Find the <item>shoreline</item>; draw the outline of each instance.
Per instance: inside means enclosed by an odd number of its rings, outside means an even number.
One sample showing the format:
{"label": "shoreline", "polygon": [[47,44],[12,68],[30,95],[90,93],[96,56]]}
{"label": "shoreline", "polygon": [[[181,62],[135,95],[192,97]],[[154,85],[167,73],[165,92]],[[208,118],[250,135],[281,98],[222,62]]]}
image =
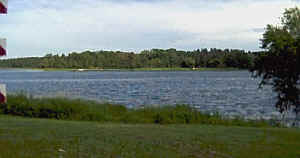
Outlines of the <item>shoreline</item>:
{"label": "shoreline", "polygon": [[123,123],[162,124],[200,124],[223,125],[252,126],[260,126],[269,127],[280,126],[278,120],[272,119],[267,120],[263,118],[251,119],[240,117],[228,117],[217,112],[213,113],[207,113],[196,108],[191,105],[184,104],[151,106],[143,106],[143,108],[127,108],[125,105],[107,102],[101,102],[77,98],[55,97],[47,97],[37,98],[23,94],[9,94],[6,104],[0,105],[0,114],[12,115],[17,116],[37,118],[46,118],[53,119],[90,121],[109,122]]}
{"label": "shoreline", "polygon": [[46,71],[64,71],[83,72],[87,72],[92,71],[96,72],[111,71],[241,71],[246,70],[248,69],[230,68],[141,68],[123,69],[111,69],[93,68],[88,69],[82,68],[75,69],[73,68],[0,68],[0,70],[27,70]]}

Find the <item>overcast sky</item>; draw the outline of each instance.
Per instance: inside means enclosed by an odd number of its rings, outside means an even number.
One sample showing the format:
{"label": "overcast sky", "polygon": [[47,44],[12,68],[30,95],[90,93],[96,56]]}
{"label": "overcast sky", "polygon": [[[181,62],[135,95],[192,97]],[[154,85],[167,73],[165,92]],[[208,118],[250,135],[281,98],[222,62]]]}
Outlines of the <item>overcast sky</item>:
{"label": "overcast sky", "polygon": [[9,15],[0,15],[0,38],[4,37],[8,39],[8,57],[43,56],[48,53],[68,53],[72,51],[97,50],[114,50],[133,51],[138,52],[145,49],[158,48],[175,48],[185,50],[192,50],[200,48],[234,48],[250,50],[259,50],[259,40],[267,24],[275,24],[279,22],[278,18],[281,16],[285,8],[295,7],[300,5],[300,0],[9,0]]}

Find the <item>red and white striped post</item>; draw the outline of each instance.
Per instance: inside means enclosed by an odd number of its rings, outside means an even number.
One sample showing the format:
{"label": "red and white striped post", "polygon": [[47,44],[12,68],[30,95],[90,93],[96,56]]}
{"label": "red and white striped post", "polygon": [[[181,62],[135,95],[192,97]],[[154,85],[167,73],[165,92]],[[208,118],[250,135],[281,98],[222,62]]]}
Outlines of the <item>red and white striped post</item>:
{"label": "red and white striped post", "polygon": [[[6,85],[2,84],[0,84],[0,104],[2,103],[6,103],[7,99],[6,98]],[[6,39],[4,39],[0,38],[0,57],[3,56],[5,56],[7,52],[6,49]],[[7,8],[8,0],[0,0],[0,14],[6,14],[7,12]]]}
{"label": "red and white striped post", "polygon": [[6,14],[7,12],[7,10],[8,0],[0,0],[0,14]]}
{"label": "red and white striped post", "polygon": [[5,56],[6,54],[6,39],[4,39],[0,38],[0,56]]}
{"label": "red and white striped post", "polygon": [[6,86],[4,84],[0,84],[0,104],[5,103],[6,103],[7,99],[5,98],[7,98],[6,93]]}

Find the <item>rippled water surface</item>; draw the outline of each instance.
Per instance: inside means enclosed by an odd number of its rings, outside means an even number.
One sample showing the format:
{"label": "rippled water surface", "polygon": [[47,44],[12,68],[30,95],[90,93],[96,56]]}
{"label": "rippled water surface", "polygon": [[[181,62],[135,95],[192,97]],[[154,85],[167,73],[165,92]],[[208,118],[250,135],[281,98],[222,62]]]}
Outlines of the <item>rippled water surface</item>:
{"label": "rippled water surface", "polygon": [[135,107],[143,105],[147,105],[168,104],[172,105],[181,103],[193,105],[204,111],[218,111],[226,115],[240,115],[252,117],[262,116],[266,117],[277,114],[273,106],[275,101],[275,95],[270,88],[258,89],[258,80],[251,78],[251,74],[246,71],[230,71],[226,72],[210,71],[204,71],[200,72],[194,71],[169,71],[130,72],[107,71],[103,72],[50,72],[26,70],[0,70],[0,83],[7,84],[7,89],[9,93],[18,92],[22,91],[35,96],[58,96],[79,97],[124,104],[130,107]]}

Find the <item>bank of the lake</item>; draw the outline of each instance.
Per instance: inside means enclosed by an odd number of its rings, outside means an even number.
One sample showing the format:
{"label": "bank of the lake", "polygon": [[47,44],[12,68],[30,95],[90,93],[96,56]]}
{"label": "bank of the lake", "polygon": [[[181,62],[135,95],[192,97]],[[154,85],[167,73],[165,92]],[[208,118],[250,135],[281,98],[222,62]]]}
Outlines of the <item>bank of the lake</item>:
{"label": "bank of the lake", "polygon": [[129,69],[127,70],[140,71],[236,71],[241,70],[243,69],[233,68],[211,68],[204,67],[200,68],[143,68]]}
{"label": "bank of the lake", "polygon": [[106,69],[98,68],[82,68],[78,69],[70,68],[2,68],[0,69],[13,70],[29,70],[46,71],[75,71],[79,72],[90,71],[100,71],[98,72],[105,71],[239,71],[244,69],[234,68],[210,68],[206,67],[198,68],[186,68],[176,67],[174,68],[140,68],[124,69],[126,68],[118,69],[110,69],[104,68]]}
{"label": "bank of the lake", "polygon": [[147,157],[152,158],[161,157],[172,158],[176,157],[197,158],[278,158],[284,157],[293,158],[298,158],[300,154],[298,146],[300,146],[300,130],[291,128],[281,128],[272,126],[267,122],[262,120],[250,121],[239,119],[225,119],[218,115],[210,115],[202,113],[186,105],[151,107],[146,107],[138,109],[129,109],[121,105],[78,99],[58,98],[35,98],[20,94],[18,95],[8,95],[8,103],[0,105],[0,152],[0,157],[11,158],[20,157],[29,158],[33,157],[40,158],[60,157],[73,158],[104,157],[143,158]]}
{"label": "bank of the lake", "polygon": [[107,103],[101,103],[94,101],[78,99],[72,99],[60,97],[52,98],[36,98],[21,94],[16,95],[8,95],[7,102],[8,103],[0,105],[0,114],[25,117],[34,118],[42,118],[62,120],[91,121],[106,123],[147,124],[208,124],[213,125],[236,126],[261,127],[269,127],[277,125],[273,122],[262,120],[245,120],[240,118],[232,119],[225,118],[216,113],[213,115],[201,112],[191,106],[186,105],[166,106],[168,105],[154,106],[147,106],[131,109],[123,105]]}

